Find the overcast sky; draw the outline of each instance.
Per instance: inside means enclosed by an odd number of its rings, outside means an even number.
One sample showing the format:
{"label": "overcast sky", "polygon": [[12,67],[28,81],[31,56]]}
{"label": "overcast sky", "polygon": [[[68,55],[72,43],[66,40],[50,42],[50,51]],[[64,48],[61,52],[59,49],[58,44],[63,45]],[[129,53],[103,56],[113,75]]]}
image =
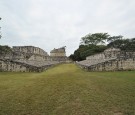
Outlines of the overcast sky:
{"label": "overcast sky", "polygon": [[63,46],[67,46],[66,50],[68,55],[74,52],[74,50],[78,48],[80,41],[81,37],[82,37],[89,33],[107,32],[111,35],[122,35],[129,38],[135,37],[135,0],[0,0],[0,16],[2,19],[0,23],[3,38],[0,40],[0,44],[4,45],[15,46],[22,45],[20,46],[29,45],[40,47],[49,53],[53,48],[58,48]]}

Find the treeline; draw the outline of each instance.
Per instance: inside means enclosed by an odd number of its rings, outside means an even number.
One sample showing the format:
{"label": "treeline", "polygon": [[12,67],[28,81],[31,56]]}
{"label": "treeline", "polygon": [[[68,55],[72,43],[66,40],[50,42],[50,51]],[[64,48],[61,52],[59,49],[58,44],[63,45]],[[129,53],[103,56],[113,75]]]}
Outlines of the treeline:
{"label": "treeline", "polygon": [[10,47],[6,45],[4,46],[0,45],[0,55],[3,54],[10,53],[12,51],[11,47]]}
{"label": "treeline", "polygon": [[121,35],[117,36],[112,36],[107,33],[96,33],[92,34],[89,34],[81,38],[81,42],[79,48],[73,52],[75,53],[73,54],[72,54],[68,57],[74,61],[78,61],[85,60],[87,56],[93,55],[97,53],[103,52],[106,49],[112,47],[116,48],[120,48],[121,50],[130,51],[134,51],[135,49],[135,38],[125,38],[122,36]]}

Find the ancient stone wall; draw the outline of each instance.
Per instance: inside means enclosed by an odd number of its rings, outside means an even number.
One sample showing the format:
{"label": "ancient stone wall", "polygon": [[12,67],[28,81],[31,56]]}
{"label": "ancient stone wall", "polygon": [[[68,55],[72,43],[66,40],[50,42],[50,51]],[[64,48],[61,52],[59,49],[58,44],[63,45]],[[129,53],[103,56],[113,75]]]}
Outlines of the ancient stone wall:
{"label": "ancient stone wall", "polygon": [[49,58],[53,61],[65,62],[69,59],[65,56],[52,56]]}
{"label": "ancient stone wall", "polygon": [[86,60],[97,61],[98,63],[98,60],[104,60],[108,59],[115,58],[119,57],[121,54],[121,53],[120,49],[112,48],[108,48],[110,49],[106,49],[104,52],[90,56],[87,57]]}
{"label": "ancient stone wall", "polygon": [[17,71],[22,72],[26,72],[27,70],[27,68],[23,65],[17,63],[7,60],[0,60],[0,71],[9,71],[16,72]]}
{"label": "ancient stone wall", "polygon": [[0,71],[4,71],[8,72],[6,71],[13,72],[41,72],[55,65],[59,64],[59,62],[55,61],[50,61],[52,62],[48,61],[43,61],[45,62],[41,61],[42,62],[34,61],[16,61],[10,60],[0,59]]}
{"label": "ancient stone wall", "polygon": [[[11,52],[8,54],[6,54],[0,55],[0,71],[12,71],[29,72],[39,72],[45,70],[50,67],[63,62],[66,62],[67,58],[66,56],[50,56],[43,50],[37,47],[29,46],[14,46],[12,52]],[[60,50],[59,48],[59,53],[63,53],[63,50],[65,53],[65,49],[61,48]]]}
{"label": "ancient stone wall", "polygon": [[121,51],[118,49],[117,49],[111,48],[113,49],[108,49],[106,50],[102,53],[87,57],[86,60],[78,62],[77,63],[80,67],[89,71],[112,71],[127,70],[135,70],[135,52],[131,52]]}
{"label": "ancient stone wall", "polygon": [[59,57],[57,56],[63,57],[61,56],[65,57],[66,55],[65,47],[63,47],[61,48],[55,49],[55,48],[50,52],[50,56],[53,57]]}
{"label": "ancient stone wall", "polygon": [[43,61],[52,60],[48,57],[50,57],[45,51],[37,47],[29,46],[14,46],[12,49],[12,50],[13,51],[8,54],[4,54],[0,55],[0,59],[4,59],[17,60],[32,60],[39,61]]}
{"label": "ancient stone wall", "polygon": [[13,46],[13,52],[23,52],[28,53],[37,54],[41,55],[48,56],[47,52],[46,52],[43,50],[37,47],[31,46]]}
{"label": "ancient stone wall", "polygon": [[0,55],[0,71],[4,71],[21,72],[40,72],[46,70],[48,68],[57,64],[59,64],[59,62],[57,61],[52,61],[46,52],[39,48],[31,46],[25,46],[21,47],[17,46],[19,47],[13,47],[13,51],[8,54],[6,54]]}
{"label": "ancient stone wall", "polygon": [[86,60],[88,60],[92,62],[97,62],[99,60],[104,60],[105,58],[105,57],[104,53],[99,53],[101,54],[97,54],[87,57],[86,56]]}
{"label": "ancient stone wall", "polygon": [[135,61],[132,57],[132,59],[122,59],[118,60],[118,59],[111,60],[96,64],[97,65],[92,65],[84,69],[87,69],[89,71],[115,71],[130,70],[135,70]]}

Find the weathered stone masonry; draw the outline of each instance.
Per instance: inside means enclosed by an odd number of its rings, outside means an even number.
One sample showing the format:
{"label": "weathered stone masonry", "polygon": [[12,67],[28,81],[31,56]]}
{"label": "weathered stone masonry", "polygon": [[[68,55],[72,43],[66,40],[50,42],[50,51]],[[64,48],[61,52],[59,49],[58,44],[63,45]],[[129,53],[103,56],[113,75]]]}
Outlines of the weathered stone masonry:
{"label": "weathered stone masonry", "polygon": [[0,59],[0,71],[4,71],[17,72],[41,72],[49,68],[58,64],[60,63],[58,62],[53,62],[55,61],[51,62],[46,62],[48,61],[42,62],[34,62],[36,61],[32,62],[31,61],[29,62],[30,61],[24,62],[12,60],[6,60]]}
{"label": "weathered stone masonry", "polygon": [[89,71],[113,71],[130,70],[135,70],[135,52],[128,52],[122,51],[119,49],[111,48],[106,50],[102,53],[87,57],[86,60],[78,62],[77,63],[80,67]]}
{"label": "weathered stone masonry", "polygon": [[66,60],[66,56],[56,57],[51,57],[43,50],[37,47],[31,46],[15,46],[12,48],[12,52],[11,52],[8,54],[4,54],[0,55],[0,71],[5,71],[22,72],[40,72],[45,70],[49,68],[65,61]]}
{"label": "weathered stone masonry", "polygon": [[62,48],[55,49],[55,48],[50,52],[50,56],[51,60],[55,61],[64,62],[69,59],[66,57],[66,54],[65,47],[60,47]]}

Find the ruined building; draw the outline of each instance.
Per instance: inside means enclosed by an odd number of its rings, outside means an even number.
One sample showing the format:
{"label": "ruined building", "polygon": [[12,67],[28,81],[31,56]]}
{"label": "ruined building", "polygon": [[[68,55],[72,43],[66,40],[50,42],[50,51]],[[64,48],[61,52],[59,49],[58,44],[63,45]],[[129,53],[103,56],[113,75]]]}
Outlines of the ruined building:
{"label": "ruined building", "polygon": [[57,54],[57,56],[49,56],[45,51],[40,48],[32,46],[15,46],[12,48],[12,52],[8,53],[9,54],[4,54],[0,55],[0,71],[12,71],[29,72],[40,72],[45,70],[50,67],[60,63],[66,60],[63,60],[67,57],[65,55],[66,53],[64,48],[64,52],[65,54],[60,56],[60,58]]}
{"label": "ruined building", "polygon": [[63,47],[61,48],[55,49],[55,48],[50,52],[50,56],[56,56],[54,57],[60,56],[58,57],[62,56],[66,56],[66,54],[65,47]]}
{"label": "ruined building", "polygon": [[57,61],[65,62],[67,59],[66,55],[65,46],[57,49],[54,48],[50,53],[50,58],[54,61],[58,60]]}
{"label": "ruined building", "polygon": [[78,65],[84,69],[88,70],[89,71],[111,71],[128,70],[135,70],[135,52],[131,51],[133,52],[127,51],[121,51],[120,49],[112,48],[108,48],[110,49],[106,49],[104,52],[90,56],[86,58],[87,59],[76,63],[78,64]]}
{"label": "ruined building", "polygon": [[40,61],[44,61],[48,60],[48,56],[50,55],[46,54],[48,53],[43,50],[37,47],[31,46],[13,46],[13,58],[16,60],[33,60]]}

